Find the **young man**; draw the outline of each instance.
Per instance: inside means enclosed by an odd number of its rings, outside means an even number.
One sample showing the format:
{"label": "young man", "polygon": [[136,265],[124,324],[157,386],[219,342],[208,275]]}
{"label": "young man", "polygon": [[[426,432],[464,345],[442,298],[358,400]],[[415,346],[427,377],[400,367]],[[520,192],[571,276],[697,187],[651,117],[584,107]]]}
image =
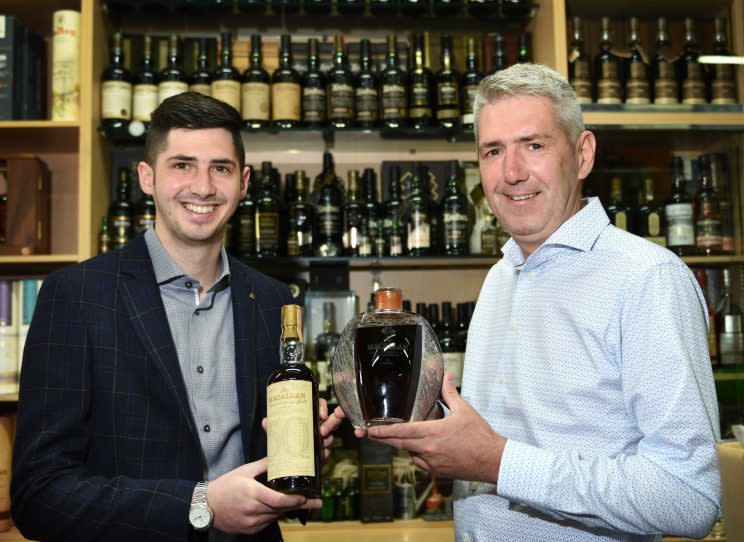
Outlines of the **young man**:
{"label": "young man", "polygon": [[485,78],[478,87],[475,105],[477,148],[482,185],[491,209],[511,238],[502,249],[504,255],[486,277],[469,330],[461,398],[447,375],[441,393],[451,412],[445,419],[371,428],[368,436],[411,452],[416,464],[440,476],[455,478],[455,528],[457,541],[651,540],[661,533],[703,537],[719,515],[719,481],[714,445],[719,437],[717,405],[707,346],[706,304],[691,272],[673,253],[612,226],[597,198],[581,199],[581,184],[593,167],[596,138],[584,128],[581,110],[573,90],[561,75],[543,66],[524,63]]}
{"label": "young man", "polygon": [[[15,522],[26,538],[46,540],[207,540],[280,540],[277,519],[298,508],[320,508],[320,501],[274,492],[259,481],[266,469],[266,437],[261,425],[265,410],[266,380],[278,363],[281,306],[292,301],[287,287],[228,256],[221,244],[225,227],[246,190],[250,172],[245,163],[239,114],[227,104],[194,92],[166,99],[153,113],[145,147],[145,159],[138,168],[142,190],[153,196],[157,211],[156,225],[121,249],[50,274],[41,289],[25,352],[18,411],[12,484],[12,509]],[[328,417],[325,402],[321,404],[322,431],[326,447],[339,418]]]}

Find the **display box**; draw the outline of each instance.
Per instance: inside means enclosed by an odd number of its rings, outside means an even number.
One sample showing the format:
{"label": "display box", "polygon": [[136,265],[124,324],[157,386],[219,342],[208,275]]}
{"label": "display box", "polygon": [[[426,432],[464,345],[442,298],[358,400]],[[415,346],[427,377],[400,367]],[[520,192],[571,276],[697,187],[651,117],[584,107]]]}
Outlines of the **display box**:
{"label": "display box", "polygon": [[50,173],[45,163],[34,155],[17,155],[13,156],[0,156],[0,195],[5,194],[5,199],[0,203],[4,208],[4,212],[0,211],[0,255],[17,255],[48,254],[50,250]]}

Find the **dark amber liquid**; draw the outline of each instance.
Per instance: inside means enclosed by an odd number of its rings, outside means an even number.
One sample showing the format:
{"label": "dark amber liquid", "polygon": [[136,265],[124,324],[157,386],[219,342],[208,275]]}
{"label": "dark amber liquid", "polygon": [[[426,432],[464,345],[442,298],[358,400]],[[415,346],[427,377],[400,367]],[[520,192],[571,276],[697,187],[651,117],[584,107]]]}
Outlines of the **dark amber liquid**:
{"label": "dark amber liquid", "polygon": [[376,425],[408,421],[411,415],[418,385],[422,352],[422,327],[417,324],[406,324],[369,327],[357,329],[355,339],[355,363],[358,391],[363,418],[370,425]]}

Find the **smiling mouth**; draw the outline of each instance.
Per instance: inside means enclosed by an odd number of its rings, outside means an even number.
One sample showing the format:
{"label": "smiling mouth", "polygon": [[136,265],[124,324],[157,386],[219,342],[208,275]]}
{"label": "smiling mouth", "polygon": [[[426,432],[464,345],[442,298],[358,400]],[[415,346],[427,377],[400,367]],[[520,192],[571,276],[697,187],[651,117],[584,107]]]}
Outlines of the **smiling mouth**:
{"label": "smiling mouth", "polygon": [[183,206],[188,210],[197,214],[207,214],[211,212],[215,209],[216,205],[197,205],[188,203],[184,203]]}
{"label": "smiling mouth", "polygon": [[538,193],[531,193],[533,194],[519,195],[513,195],[515,196],[510,195],[506,195],[507,197],[513,201],[522,201],[534,198],[537,194]]}

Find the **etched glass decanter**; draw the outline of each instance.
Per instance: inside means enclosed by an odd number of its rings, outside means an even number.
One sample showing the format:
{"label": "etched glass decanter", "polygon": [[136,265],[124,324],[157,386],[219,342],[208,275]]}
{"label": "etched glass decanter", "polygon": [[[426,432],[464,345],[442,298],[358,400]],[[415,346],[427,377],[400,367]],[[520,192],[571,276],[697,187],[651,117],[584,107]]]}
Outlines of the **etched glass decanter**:
{"label": "etched glass decanter", "polygon": [[354,426],[364,428],[376,425],[423,420],[432,409],[440,391],[444,372],[442,354],[436,337],[429,323],[422,316],[402,310],[402,291],[394,288],[381,288],[375,292],[375,310],[358,315],[347,324],[342,333],[332,361],[333,382],[336,395],[348,418]]}

